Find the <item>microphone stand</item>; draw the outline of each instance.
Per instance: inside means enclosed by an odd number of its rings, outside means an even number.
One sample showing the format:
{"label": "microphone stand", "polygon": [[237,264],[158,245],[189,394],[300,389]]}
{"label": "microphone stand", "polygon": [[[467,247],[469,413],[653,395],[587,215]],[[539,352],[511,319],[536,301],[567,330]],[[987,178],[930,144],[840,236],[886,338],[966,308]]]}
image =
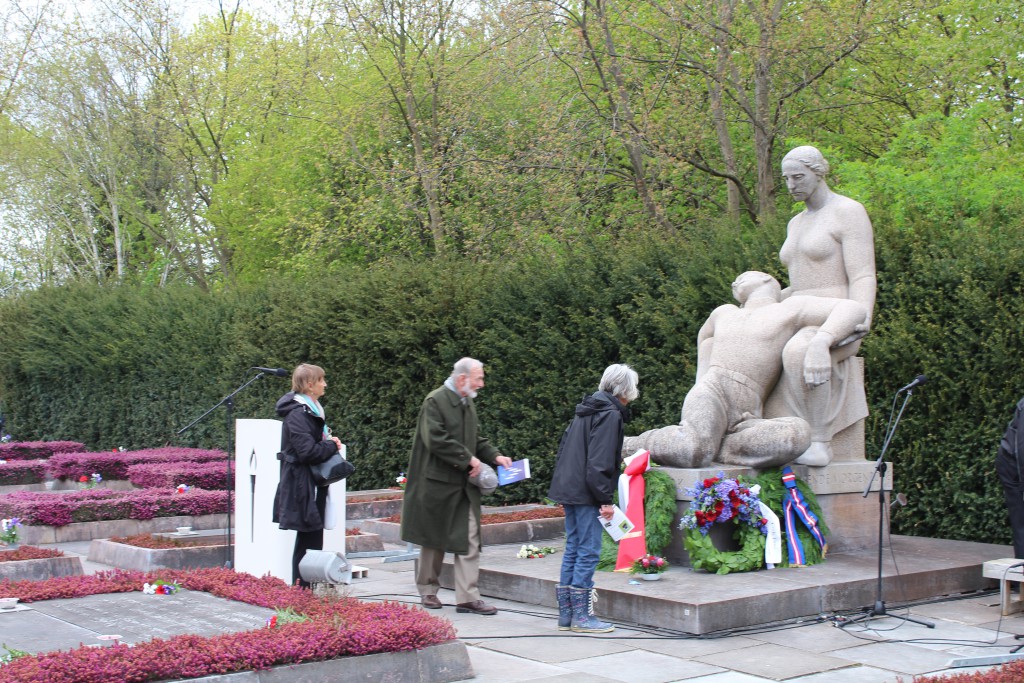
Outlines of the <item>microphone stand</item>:
{"label": "microphone stand", "polygon": [[234,481],[231,475],[231,464],[234,448],[234,435],[233,414],[234,404],[233,397],[254,382],[266,375],[262,371],[248,380],[206,411],[192,422],[175,433],[179,436],[200,422],[223,404],[226,409],[226,415],[228,438],[228,445],[226,461],[227,503],[227,530],[225,552],[225,568],[233,568],[232,519],[232,497],[234,485]]}
{"label": "microphone stand", "polygon": [[851,624],[868,620],[877,616],[887,616],[922,625],[931,628],[935,628],[935,624],[922,619],[888,613],[882,596],[883,586],[883,555],[884,521],[887,510],[884,488],[884,481],[887,468],[887,464],[884,459],[890,443],[894,435],[905,408],[913,392],[911,387],[907,392],[896,418],[884,439],[880,455],[875,464],[874,471],[862,495],[865,499],[869,495],[876,473],[880,476],[878,494],[879,511],[878,528],[878,554],[876,596],[874,606],[861,615],[840,624],[843,628]]}

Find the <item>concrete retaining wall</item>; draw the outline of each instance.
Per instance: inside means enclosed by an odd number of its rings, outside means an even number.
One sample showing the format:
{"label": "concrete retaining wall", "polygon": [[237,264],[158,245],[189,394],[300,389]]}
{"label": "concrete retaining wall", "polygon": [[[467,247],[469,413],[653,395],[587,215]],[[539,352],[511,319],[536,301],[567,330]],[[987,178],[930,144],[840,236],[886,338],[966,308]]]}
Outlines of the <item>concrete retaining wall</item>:
{"label": "concrete retaining wall", "polygon": [[39,525],[23,525],[19,534],[21,543],[36,545],[88,540],[118,536],[130,536],[147,533],[174,532],[177,527],[190,526],[195,530],[225,529],[227,525],[227,514],[213,514],[212,515],[160,517],[144,520],[110,520],[74,523],[60,527]]}
{"label": "concrete retaining wall", "polygon": [[78,576],[84,574],[80,556],[71,557],[63,556],[59,557],[5,562],[0,562],[0,580],[7,579],[12,581],[31,580],[43,580],[55,577],[70,576]]}

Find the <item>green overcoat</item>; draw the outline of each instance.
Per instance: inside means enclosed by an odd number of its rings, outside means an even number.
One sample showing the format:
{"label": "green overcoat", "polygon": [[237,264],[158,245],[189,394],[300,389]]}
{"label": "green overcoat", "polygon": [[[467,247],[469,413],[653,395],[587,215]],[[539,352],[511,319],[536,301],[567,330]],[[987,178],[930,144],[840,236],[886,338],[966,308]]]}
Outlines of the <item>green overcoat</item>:
{"label": "green overcoat", "polygon": [[500,452],[479,434],[478,418],[471,397],[464,403],[456,393],[443,386],[429,393],[421,406],[408,467],[401,522],[401,537],[404,541],[426,547],[462,554],[468,552],[468,525],[471,506],[476,512],[476,519],[480,518],[480,490],[469,482],[469,463],[473,456],[493,467]]}

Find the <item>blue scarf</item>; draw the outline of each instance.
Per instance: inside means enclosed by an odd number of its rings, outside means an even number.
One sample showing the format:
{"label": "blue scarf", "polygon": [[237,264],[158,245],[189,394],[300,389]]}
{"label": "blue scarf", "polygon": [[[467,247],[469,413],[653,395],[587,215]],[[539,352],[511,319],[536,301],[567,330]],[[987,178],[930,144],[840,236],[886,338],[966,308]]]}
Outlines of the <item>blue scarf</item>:
{"label": "blue scarf", "polygon": [[319,402],[304,394],[299,393],[295,393],[294,398],[295,401],[309,408],[313,414],[324,420],[323,436],[324,440],[329,438],[330,432],[326,424],[325,412],[322,406]]}

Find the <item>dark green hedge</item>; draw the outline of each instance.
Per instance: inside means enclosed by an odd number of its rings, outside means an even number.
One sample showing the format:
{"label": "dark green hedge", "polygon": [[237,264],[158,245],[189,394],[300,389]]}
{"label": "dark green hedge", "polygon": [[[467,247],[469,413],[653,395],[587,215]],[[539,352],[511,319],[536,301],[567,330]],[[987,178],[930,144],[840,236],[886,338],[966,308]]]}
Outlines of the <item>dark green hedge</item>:
{"label": "dark green hedge", "polygon": [[[329,386],[324,402],[334,431],[347,443],[359,470],[350,483],[357,488],[387,487],[404,467],[421,397],[442,382],[456,358],[471,354],[487,363],[487,385],[477,402],[485,434],[511,457],[531,457],[535,479],[499,492],[502,501],[535,501],[544,497],[557,444],[578,400],[593,390],[606,364],[629,362],[641,375],[641,398],[634,404],[629,433],[674,422],[694,374],[696,333],[709,312],[730,297],[729,284],[741,270],[758,269],[781,275],[776,255],[785,229],[781,223],[754,232],[710,226],[673,242],[653,239],[635,244],[587,243],[495,265],[463,261],[399,262],[319,279],[274,282],[211,294],[184,288],[148,289],[73,286],[35,291],[0,302],[0,400],[17,439],[76,439],[93,448],[181,445],[223,448],[228,442],[224,407],[181,436],[175,433],[246,380],[250,365],[292,367],[306,360],[326,367]],[[931,382],[913,395],[891,449],[898,490],[908,493],[910,505],[893,513],[900,532],[1007,542],[1005,514],[992,466],[996,442],[1021,391],[1021,298],[1019,228],[941,230],[921,224],[894,231],[876,219],[880,281],[875,328],[864,344],[869,390],[868,457],[876,457],[895,390],[923,371]],[[290,387],[286,380],[267,376],[235,397],[235,417],[272,417],[273,402]]]}

